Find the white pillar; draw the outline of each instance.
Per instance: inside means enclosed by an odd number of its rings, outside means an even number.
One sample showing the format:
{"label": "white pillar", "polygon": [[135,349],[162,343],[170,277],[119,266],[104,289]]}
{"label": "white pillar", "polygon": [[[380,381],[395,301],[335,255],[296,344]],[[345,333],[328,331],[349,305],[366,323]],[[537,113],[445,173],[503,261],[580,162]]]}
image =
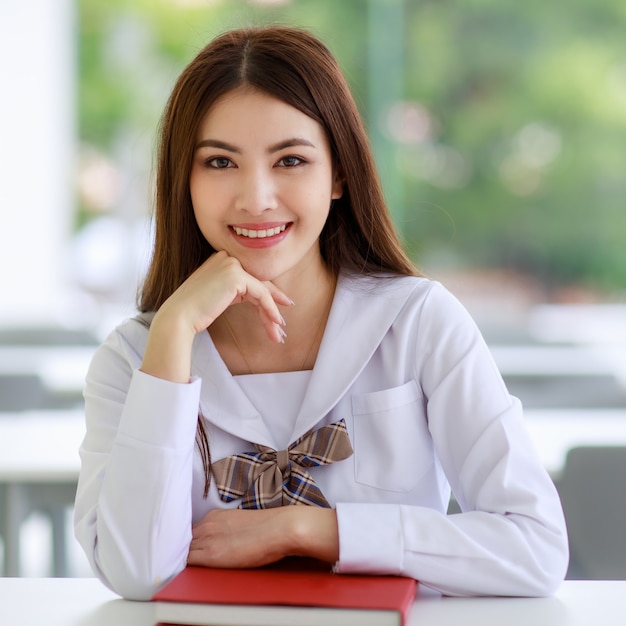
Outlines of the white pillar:
{"label": "white pillar", "polygon": [[63,308],[66,292],[65,256],[74,212],[74,184],[76,45],[74,0],[0,0],[0,324],[54,324]]}

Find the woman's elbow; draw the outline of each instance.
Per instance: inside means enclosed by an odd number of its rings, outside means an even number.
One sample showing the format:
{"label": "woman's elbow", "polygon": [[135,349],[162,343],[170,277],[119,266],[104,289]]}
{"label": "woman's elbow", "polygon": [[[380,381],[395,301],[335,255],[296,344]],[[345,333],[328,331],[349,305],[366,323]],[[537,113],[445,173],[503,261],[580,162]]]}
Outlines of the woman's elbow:
{"label": "woman's elbow", "polygon": [[546,531],[529,549],[533,555],[525,569],[525,585],[526,589],[523,595],[535,597],[545,597],[553,595],[558,589],[565,578],[569,562],[569,550],[567,533],[564,527],[562,530]]}
{"label": "woman's elbow", "polygon": [[142,580],[126,577],[113,580],[109,579],[101,578],[102,582],[113,591],[125,599],[137,601],[150,601],[154,595],[167,581],[162,581],[158,579],[153,581]]}
{"label": "woman's elbow", "polygon": [[179,551],[175,554],[159,555],[154,551],[143,551],[139,553],[130,553],[126,550],[121,550],[119,545],[111,542],[96,542],[90,559],[94,573],[107,587],[117,594],[128,600],[145,601],[151,600],[155,593],[187,566],[187,551]]}
{"label": "woman's elbow", "polygon": [[130,570],[122,571],[117,571],[106,573],[98,568],[95,573],[101,581],[110,589],[115,593],[128,600],[141,601],[150,601],[157,592],[180,571],[175,571],[163,576],[156,575],[151,577],[145,572],[139,572]]}

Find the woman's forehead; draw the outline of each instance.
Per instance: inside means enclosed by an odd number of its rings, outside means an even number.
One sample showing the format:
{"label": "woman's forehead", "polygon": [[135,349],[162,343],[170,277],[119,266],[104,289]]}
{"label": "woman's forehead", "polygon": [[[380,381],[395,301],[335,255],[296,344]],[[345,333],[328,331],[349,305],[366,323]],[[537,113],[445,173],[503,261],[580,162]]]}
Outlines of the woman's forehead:
{"label": "woman's forehead", "polygon": [[233,140],[237,137],[244,144],[254,140],[264,141],[271,145],[288,137],[299,137],[309,141],[315,146],[328,143],[325,131],[318,122],[287,102],[265,92],[245,86],[229,91],[216,100],[201,120],[198,131],[198,142],[213,138]]}

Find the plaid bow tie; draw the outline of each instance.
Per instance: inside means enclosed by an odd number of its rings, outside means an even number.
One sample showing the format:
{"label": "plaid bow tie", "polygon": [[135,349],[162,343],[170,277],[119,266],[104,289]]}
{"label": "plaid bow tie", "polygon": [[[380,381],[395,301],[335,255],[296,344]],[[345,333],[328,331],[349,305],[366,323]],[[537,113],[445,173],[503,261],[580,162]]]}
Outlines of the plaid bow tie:
{"label": "plaid bow tie", "polygon": [[248,509],[272,508],[290,504],[314,505],[329,508],[329,504],[306,468],[324,465],[348,458],[353,452],[347,432],[344,420],[310,431],[297,440],[285,450],[277,451],[269,447],[253,444],[257,451],[231,455],[212,464],[212,470],[221,499],[226,502],[243,497],[239,508]]}

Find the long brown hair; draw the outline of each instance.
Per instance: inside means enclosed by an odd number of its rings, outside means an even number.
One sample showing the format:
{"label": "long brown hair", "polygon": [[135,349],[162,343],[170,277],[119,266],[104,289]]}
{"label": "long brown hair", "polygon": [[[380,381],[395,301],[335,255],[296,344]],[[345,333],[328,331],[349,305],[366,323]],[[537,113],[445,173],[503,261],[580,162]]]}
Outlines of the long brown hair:
{"label": "long brown hair", "polygon": [[343,178],[344,194],[334,202],[320,239],[321,255],[328,268],[336,274],[341,270],[364,274],[393,273],[403,275],[416,275],[417,271],[402,249],[385,203],[368,140],[355,102],[336,61],[325,45],[305,30],[281,26],[238,29],[228,32],[211,41],[183,71],[173,90],[161,121],[156,182],[155,240],[153,256],[140,296],[139,307],[144,312],[156,310],[214,251],[200,231],[195,220],[189,189],[190,173],[199,124],[213,103],[227,92],[244,85],[258,89],[291,105],[321,124],[328,136],[335,165]]}
{"label": "long brown hair", "polygon": [[[189,188],[189,181],[198,128],[213,103],[224,94],[241,86],[251,87],[287,103],[318,122],[328,135],[334,165],[343,179],[343,195],[334,202],[319,240],[321,255],[327,267],[336,275],[341,271],[372,275],[382,274],[417,275],[417,271],[402,249],[385,202],[366,134],[355,102],[336,60],[324,44],[306,30],[282,26],[268,26],[234,30],[221,35],[208,44],[184,70],[175,85],[161,120],[156,181],[155,241],[153,257],[139,299],[139,307],[142,312],[155,311],[214,251],[202,234],[195,220]],[[197,437],[206,473],[205,496],[208,491],[210,472],[210,457],[206,434],[200,418]]]}

